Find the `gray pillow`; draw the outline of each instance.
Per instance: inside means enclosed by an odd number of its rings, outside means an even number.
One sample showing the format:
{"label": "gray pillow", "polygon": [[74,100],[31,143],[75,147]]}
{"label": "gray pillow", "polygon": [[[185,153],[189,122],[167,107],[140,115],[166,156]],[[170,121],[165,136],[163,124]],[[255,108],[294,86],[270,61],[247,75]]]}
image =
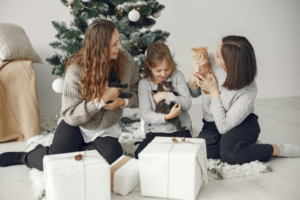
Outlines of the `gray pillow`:
{"label": "gray pillow", "polygon": [[42,63],[41,59],[37,53],[36,53],[31,44],[28,37],[25,32],[23,28],[17,25],[9,23],[0,23],[0,64],[5,60],[26,59],[30,60],[34,63]]}

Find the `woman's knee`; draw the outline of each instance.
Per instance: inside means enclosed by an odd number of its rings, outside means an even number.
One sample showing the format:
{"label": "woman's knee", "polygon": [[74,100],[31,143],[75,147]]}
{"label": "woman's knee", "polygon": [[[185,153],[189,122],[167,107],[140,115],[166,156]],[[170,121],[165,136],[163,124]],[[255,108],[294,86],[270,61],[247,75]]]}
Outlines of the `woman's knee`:
{"label": "woman's knee", "polygon": [[84,142],[83,137],[79,128],[80,127],[74,127],[69,125],[62,120],[57,128],[51,145],[50,146],[47,150],[48,155],[52,154],[67,153],[77,151],[79,151],[82,146],[83,146]]}
{"label": "woman's knee", "polygon": [[117,159],[123,155],[123,150],[121,144],[119,143],[117,138],[107,137],[103,137],[105,138],[99,138],[94,141],[94,145],[97,150],[106,160],[109,164],[111,164],[117,160]]}

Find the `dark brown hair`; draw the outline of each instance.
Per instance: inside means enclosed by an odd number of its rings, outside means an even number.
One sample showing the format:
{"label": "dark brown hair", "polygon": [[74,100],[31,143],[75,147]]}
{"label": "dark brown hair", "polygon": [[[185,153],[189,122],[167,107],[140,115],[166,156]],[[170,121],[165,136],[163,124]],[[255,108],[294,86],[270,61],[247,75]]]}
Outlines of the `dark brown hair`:
{"label": "dark brown hair", "polygon": [[147,51],[146,60],[143,66],[144,79],[146,77],[151,77],[152,75],[150,67],[151,68],[155,68],[165,60],[171,68],[171,73],[177,70],[177,65],[174,60],[167,45],[165,43],[161,42],[155,42],[157,43],[153,43],[148,46]]}
{"label": "dark brown hair", "polygon": [[110,46],[110,42],[114,31],[116,29],[116,25],[109,21],[100,19],[94,21],[87,29],[85,33],[84,42],[83,47],[76,53],[72,59],[68,60],[66,68],[64,73],[66,74],[68,69],[70,65],[75,64],[82,68],[84,73],[80,76],[81,86],[81,93],[84,99],[87,99],[87,101],[94,101],[97,97],[99,102],[104,92],[107,79],[113,67],[118,74],[122,81],[123,71],[121,65],[122,55],[121,51],[120,51],[117,59],[110,60],[109,50]]}
{"label": "dark brown hair", "polygon": [[229,90],[238,90],[246,86],[251,84],[254,80],[256,76],[257,72],[257,68],[256,59],[253,47],[250,43],[245,37],[239,36],[227,36],[222,39],[221,53],[224,60],[227,72],[227,77],[223,85],[223,86]]}

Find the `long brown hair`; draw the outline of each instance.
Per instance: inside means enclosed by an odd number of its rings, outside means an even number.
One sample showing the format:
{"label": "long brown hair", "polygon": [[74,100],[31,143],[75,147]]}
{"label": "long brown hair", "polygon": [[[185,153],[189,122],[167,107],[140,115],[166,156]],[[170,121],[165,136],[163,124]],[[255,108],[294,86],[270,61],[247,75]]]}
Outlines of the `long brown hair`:
{"label": "long brown hair", "polygon": [[223,85],[225,87],[229,90],[238,90],[246,86],[251,84],[255,79],[257,72],[257,68],[256,59],[253,47],[250,43],[245,37],[239,36],[227,36],[222,39],[223,43],[221,49],[221,53],[224,60],[227,72],[227,77]]}
{"label": "long brown hair", "polygon": [[146,60],[143,66],[144,70],[143,72],[144,74],[144,78],[147,77],[151,77],[152,75],[150,67],[151,68],[155,68],[161,63],[165,60],[166,60],[168,64],[171,68],[171,72],[173,72],[177,70],[177,65],[172,56],[168,47],[165,43],[161,42],[157,42],[149,45],[147,49],[147,53]]}
{"label": "long brown hair", "polygon": [[87,29],[85,33],[83,47],[76,53],[72,59],[68,60],[66,68],[64,73],[66,74],[69,67],[73,64],[75,64],[83,69],[83,73],[80,77],[81,85],[81,91],[82,97],[88,101],[93,101],[98,97],[97,101],[99,102],[104,92],[105,88],[111,69],[115,70],[122,81],[123,74],[123,70],[121,66],[122,55],[121,50],[117,59],[111,60],[110,59],[109,51],[111,38],[113,33],[116,28],[116,25],[109,21],[100,19],[94,21]]}

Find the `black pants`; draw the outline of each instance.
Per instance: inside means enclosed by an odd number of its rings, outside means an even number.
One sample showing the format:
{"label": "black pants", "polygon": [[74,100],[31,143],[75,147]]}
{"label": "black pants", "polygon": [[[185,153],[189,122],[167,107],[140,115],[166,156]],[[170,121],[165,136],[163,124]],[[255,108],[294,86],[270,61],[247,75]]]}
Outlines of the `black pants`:
{"label": "black pants", "polygon": [[173,133],[151,133],[151,132],[146,134],[146,138],[141,143],[135,152],[135,156],[138,160],[138,154],[153,140],[156,136],[165,137],[180,137],[191,138],[191,135],[189,130],[184,130],[186,131],[179,132],[177,131]]}
{"label": "black pants", "polygon": [[220,134],[214,122],[208,122],[203,119],[204,126],[198,137],[206,140],[207,150],[207,158],[220,159],[224,162],[226,162],[229,164],[242,164],[257,160],[264,162],[269,161],[273,153],[273,146],[269,144],[255,144],[260,132],[260,128],[258,122],[258,116],[252,113],[239,125],[231,130],[224,134]]}
{"label": "black pants", "polygon": [[23,158],[23,163],[27,165],[30,168],[35,168],[43,172],[43,159],[45,155],[59,154],[79,151],[92,150],[97,150],[106,160],[110,165],[121,156],[122,156],[123,152],[122,148],[119,142],[118,143],[118,138],[108,137],[97,137],[94,141],[89,143],[85,143],[79,127],[74,127],[69,125],[62,120],[55,132],[53,142],[49,147],[47,146],[38,145],[35,149],[27,153]]}

